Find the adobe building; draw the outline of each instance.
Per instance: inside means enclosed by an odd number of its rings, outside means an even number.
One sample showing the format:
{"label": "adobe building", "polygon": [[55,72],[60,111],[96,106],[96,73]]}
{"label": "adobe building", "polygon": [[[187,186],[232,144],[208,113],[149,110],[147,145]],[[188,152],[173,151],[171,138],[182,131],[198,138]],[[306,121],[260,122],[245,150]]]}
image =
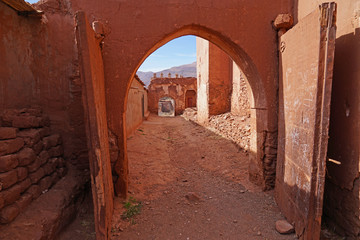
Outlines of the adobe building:
{"label": "adobe building", "polygon": [[150,112],[158,114],[161,116],[173,116],[181,114],[186,108],[191,107],[196,107],[197,86],[197,82],[196,78],[190,77],[183,77],[176,74],[173,78],[169,72],[168,77],[164,77],[162,73],[160,77],[154,76],[151,81],[149,87],[149,108]]}
{"label": "adobe building", "polygon": [[148,92],[146,88],[145,89],[145,84],[141,81],[137,75],[135,75],[130,87],[128,95],[127,103],[126,118],[126,132],[127,136],[131,135],[135,130],[143,121],[145,119],[149,116],[148,105]]}
{"label": "adobe building", "polygon": [[[300,239],[318,239],[322,220],[333,227],[336,231],[350,239],[357,239],[360,232],[360,213],[359,100],[359,8],[359,0],[337,0],[336,5],[312,0],[279,0],[235,1],[231,0],[215,1],[176,0],[161,2],[154,0],[143,1],[45,0],[31,6],[20,0],[0,0],[0,111],[3,117],[7,109],[15,109],[13,119],[2,127],[15,128],[2,132],[0,143],[1,160],[12,158],[3,156],[16,155],[28,146],[18,133],[27,129],[49,128],[48,136],[59,135],[48,148],[57,148],[69,172],[61,178],[52,177],[62,166],[61,161],[46,174],[43,168],[53,157],[42,163],[40,172],[29,183],[12,160],[1,173],[2,185],[0,192],[0,214],[12,220],[21,212],[35,210],[24,207],[31,197],[23,195],[34,185],[39,185],[43,178],[43,191],[38,199],[45,199],[53,205],[54,219],[62,221],[50,225],[51,230],[44,233],[43,238],[53,239],[68,219],[76,197],[72,192],[60,187],[66,185],[78,190],[82,184],[74,172],[88,168],[92,185],[96,233],[97,239],[109,239],[114,196],[126,196],[128,188],[128,165],[126,145],[126,100],[137,69],[152,52],[172,39],[186,35],[195,35],[207,40],[224,51],[241,70],[252,94],[250,101],[254,135],[251,145],[250,178],[265,189],[275,188],[277,203],[287,220],[295,225],[296,233]],[[13,237],[20,239],[28,236],[25,228],[19,228]],[[22,163],[27,170],[37,168],[38,162],[32,167],[30,159],[28,164]],[[36,139],[44,144],[45,135],[35,134]],[[21,109],[40,109],[41,116],[36,116],[35,112]],[[63,197],[69,200],[69,204],[57,205]],[[24,117],[21,126],[14,120],[19,116]],[[0,238],[9,239],[2,227]],[[49,117],[49,124],[41,121],[43,115]],[[41,152],[31,156],[34,162]],[[228,108],[228,100],[220,105]],[[209,93],[206,88],[197,90]]]}

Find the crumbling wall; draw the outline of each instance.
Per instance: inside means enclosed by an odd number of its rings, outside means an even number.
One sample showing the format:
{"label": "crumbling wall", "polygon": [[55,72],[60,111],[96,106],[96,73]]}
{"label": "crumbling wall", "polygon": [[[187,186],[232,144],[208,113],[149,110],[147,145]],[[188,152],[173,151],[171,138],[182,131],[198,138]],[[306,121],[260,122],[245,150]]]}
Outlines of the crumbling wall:
{"label": "crumbling wall", "polygon": [[251,115],[250,106],[250,101],[252,97],[250,86],[248,84],[244,74],[236,64],[237,63],[233,63],[232,70],[233,70],[232,75],[232,84],[231,105],[231,112],[233,115],[242,116],[249,116]]}
{"label": "crumbling wall", "polygon": [[126,130],[127,136],[134,132],[137,127],[142,123],[145,116],[149,114],[148,112],[147,105],[147,91],[144,87],[143,83],[141,82],[135,77],[131,85],[130,89],[128,93],[126,117]]}
{"label": "crumbling wall", "polygon": [[223,113],[229,112],[231,108],[232,77],[232,65],[233,63],[230,57],[222,50],[212,43],[204,39],[197,38],[197,73],[199,81],[198,88],[202,88],[198,93],[199,105],[198,114],[200,122],[206,122],[208,117],[211,115],[217,115]]}
{"label": "crumbling wall", "polygon": [[[349,237],[349,239],[358,239],[360,232],[360,187],[359,182],[360,168],[360,158],[359,154],[360,140],[360,108],[359,104],[360,100],[360,72],[359,68],[360,60],[360,33],[359,29],[360,25],[360,1],[356,0],[337,0],[337,31],[336,35],[334,68],[333,83],[331,105],[329,139],[327,169],[324,200],[324,219],[327,224],[335,227],[338,232]],[[299,0],[297,6],[295,6],[295,20],[300,20],[324,1]]]}
{"label": "crumbling wall", "polygon": [[62,177],[66,174],[65,162],[62,157],[63,153],[62,142],[61,138],[59,134],[51,134],[49,118],[43,115],[41,111],[36,109],[23,109],[21,110],[5,110],[0,116],[0,224],[6,224],[14,220],[20,212],[24,210],[30,203],[44,193]]}
{"label": "crumbling wall", "polygon": [[148,89],[148,97],[149,111],[153,113],[158,113],[158,104],[160,99],[164,97],[170,97],[175,100],[175,114],[178,115],[182,113],[185,109],[186,104],[186,100],[185,96],[187,90],[192,90],[197,91],[197,79],[192,77],[188,77],[184,78],[180,77],[171,78],[171,75],[167,78],[161,77],[152,79]]}
{"label": "crumbling wall", "polygon": [[38,4],[37,8],[45,11],[44,17],[33,17],[21,16],[14,10],[0,1],[0,23],[1,27],[0,36],[0,110],[15,108],[39,107],[49,116],[53,132],[59,133],[63,139],[65,159],[82,168],[88,168],[88,163],[83,110],[81,99],[81,83],[79,77],[74,30],[74,18],[69,1],[50,1]]}

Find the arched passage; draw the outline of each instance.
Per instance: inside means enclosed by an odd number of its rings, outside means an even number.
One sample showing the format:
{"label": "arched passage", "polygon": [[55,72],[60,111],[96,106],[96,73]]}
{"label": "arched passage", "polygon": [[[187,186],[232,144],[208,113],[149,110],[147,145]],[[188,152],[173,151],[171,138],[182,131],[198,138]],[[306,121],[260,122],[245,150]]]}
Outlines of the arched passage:
{"label": "arched passage", "polygon": [[125,132],[125,116],[126,96],[130,86],[129,82],[144,59],[159,47],[174,38],[189,34],[198,36],[208,40],[218,46],[228,54],[244,72],[248,80],[254,95],[254,104],[251,106],[256,113],[256,119],[262,119],[256,125],[256,133],[257,137],[252,139],[256,146],[256,154],[253,158],[252,178],[265,188],[274,184],[277,141],[277,103],[278,75],[277,34],[271,23],[280,12],[292,12],[292,6],[290,2],[282,0],[273,0],[270,5],[267,0],[251,1],[237,1],[227,0],[219,2],[213,1],[177,0],[161,2],[156,0],[142,1],[107,1],[101,2],[94,0],[75,0],[71,5],[74,12],[80,10],[86,11],[91,17],[90,21],[102,21],[104,26],[102,34],[105,35],[104,44],[102,49],[104,65],[107,116],[109,129],[116,137],[118,141],[119,153],[116,160],[115,171],[118,176],[115,186],[118,195],[126,195],[127,189],[127,160]]}
{"label": "arched passage", "polygon": [[[230,56],[245,76],[249,86],[251,110],[252,119],[250,123],[251,127],[253,130],[250,138],[249,171],[251,180],[264,188],[271,188],[275,181],[274,177],[275,167],[274,161],[276,156],[271,159],[267,159],[264,150],[264,146],[266,139],[268,119],[267,105],[267,93],[264,89],[261,78],[256,66],[246,52],[240,47],[225,37],[214,31],[201,26],[189,25],[191,26],[185,26],[177,32],[169,34],[163,39],[157,43],[150,49],[146,53],[133,71],[131,78],[135,75],[137,70],[145,59],[159,47],[176,38],[187,35],[194,35],[203,38],[216,45]],[[123,169],[128,169],[128,162],[124,161]],[[266,163],[272,167],[266,167]],[[127,103],[125,100],[125,107]]]}

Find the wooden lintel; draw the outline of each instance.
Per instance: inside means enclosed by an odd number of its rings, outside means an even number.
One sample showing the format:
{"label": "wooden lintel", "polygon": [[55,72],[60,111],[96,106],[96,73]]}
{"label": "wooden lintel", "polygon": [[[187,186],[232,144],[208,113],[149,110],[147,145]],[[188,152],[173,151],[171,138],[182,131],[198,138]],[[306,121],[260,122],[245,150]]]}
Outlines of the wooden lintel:
{"label": "wooden lintel", "polygon": [[7,5],[12,8],[20,14],[18,15],[33,16],[40,16],[43,14],[42,12],[37,10],[34,8],[28,3],[23,0],[0,0],[1,1]]}

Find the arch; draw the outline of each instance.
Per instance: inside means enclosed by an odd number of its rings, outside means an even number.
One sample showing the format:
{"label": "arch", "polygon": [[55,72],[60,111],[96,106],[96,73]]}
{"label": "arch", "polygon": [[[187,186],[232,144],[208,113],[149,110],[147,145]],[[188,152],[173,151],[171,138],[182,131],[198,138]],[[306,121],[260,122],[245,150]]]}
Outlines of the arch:
{"label": "arch", "polygon": [[[240,46],[218,32],[203,26],[191,24],[183,27],[173,32],[168,34],[160,40],[154,42],[152,47],[143,55],[141,59],[132,72],[130,81],[135,74],[137,70],[149,55],[168,42],[176,38],[187,35],[194,35],[210,41],[217,46],[230,56],[233,61],[238,65],[244,75],[250,87],[248,92],[252,93],[252,97],[250,97],[251,109],[251,121],[250,123],[252,131],[250,138],[249,171],[251,180],[255,183],[263,187],[263,189],[268,189],[274,187],[275,179],[274,173],[276,167],[274,163],[276,156],[269,159],[266,158],[265,145],[268,138],[274,138],[272,133],[268,134],[268,111],[267,94],[258,70],[251,58]],[[128,80],[127,86],[126,97],[130,86]],[[124,106],[125,108],[127,103],[125,97]],[[277,138],[272,140],[277,142]],[[125,164],[129,164],[126,160]],[[268,166],[266,167],[266,161]]]}
{"label": "arch", "polygon": [[[155,51],[162,46],[176,38],[188,35],[192,35],[203,38],[216,45],[232,58],[232,59],[239,67],[245,75],[248,80],[249,84],[254,96],[254,108],[266,108],[267,104],[267,100],[264,96],[265,92],[262,80],[256,66],[248,54],[239,46],[226,37],[222,35],[218,32],[210,29],[203,26],[197,25],[189,25],[183,27],[176,31],[167,35],[162,39],[155,43],[153,45],[143,56],[139,62],[133,70],[130,78],[127,83],[127,88],[126,93],[129,90],[131,82],[129,82],[135,75],[138,69],[148,56],[149,56]],[[124,106],[125,108],[127,103],[125,99]]]}

